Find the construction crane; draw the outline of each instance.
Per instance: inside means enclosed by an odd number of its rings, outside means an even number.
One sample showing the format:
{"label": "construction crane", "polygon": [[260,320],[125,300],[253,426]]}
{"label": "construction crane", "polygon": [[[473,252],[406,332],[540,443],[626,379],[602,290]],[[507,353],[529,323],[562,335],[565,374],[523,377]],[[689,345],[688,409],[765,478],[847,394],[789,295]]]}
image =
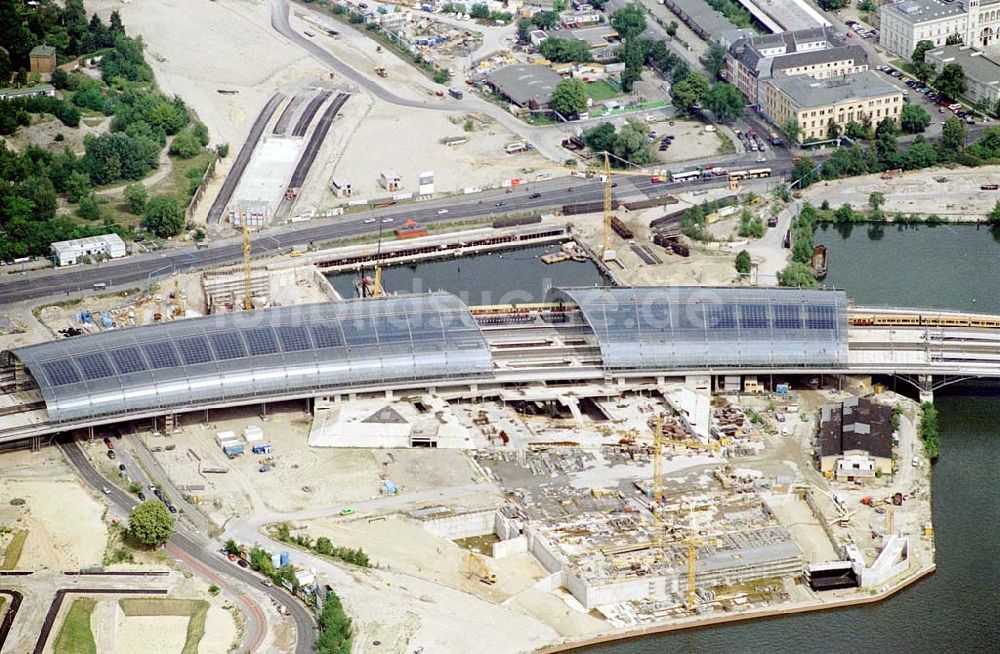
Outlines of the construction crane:
{"label": "construction crane", "polygon": [[491,572],[488,566],[482,558],[470,550],[467,559],[467,576],[471,578],[478,575],[480,582],[487,585],[494,585],[497,581],[496,573]]}
{"label": "construction crane", "polygon": [[243,309],[249,311],[253,309],[252,292],[251,250],[251,244],[249,234],[249,228],[245,218],[242,222],[243,248],[243,259],[244,293]]}
{"label": "construction crane", "polygon": [[662,415],[658,412],[656,416],[656,425],[653,444],[654,444],[652,501],[652,518],[653,530],[651,542],[654,558],[657,562],[663,558],[663,535],[664,531],[662,511],[663,488],[662,469],[663,425]]}
{"label": "construction crane", "polygon": [[[603,247],[602,258],[607,261],[616,257],[611,247],[612,199],[612,190],[613,186],[610,163],[610,156],[615,156],[606,151],[602,151],[603,163],[601,171],[603,186]],[[648,177],[655,182],[662,182],[667,180],[666,176],[646,171],[616,170],[615,175],[637,176]],[[617,158],[625,163],[627,161]]]}
{"label": "construction crane", "polygon": [[716,539],[701,539],[689,535],[684,541],[688,548],[687,559],[688,593],[687,591],[686,608],[692,612],[695,607],[697,598],[696,591],[696,575],[697,547],[705,545],[716,545]]}

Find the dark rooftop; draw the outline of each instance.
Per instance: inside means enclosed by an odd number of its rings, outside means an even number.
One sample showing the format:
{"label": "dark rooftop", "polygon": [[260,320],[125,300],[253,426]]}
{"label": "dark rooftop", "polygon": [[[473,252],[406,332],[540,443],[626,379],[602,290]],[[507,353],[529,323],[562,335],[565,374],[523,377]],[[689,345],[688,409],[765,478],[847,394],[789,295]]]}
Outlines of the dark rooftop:
{"label": "dark rooftop", "polygon": [[892,458],[892,428],[891,421],[892,409],[863,398],[851,398],[840,404],[825,405],[821,408],[819,432],[819,447],[821,456],[836,456],[850,450],[863,450],[876,457]]}

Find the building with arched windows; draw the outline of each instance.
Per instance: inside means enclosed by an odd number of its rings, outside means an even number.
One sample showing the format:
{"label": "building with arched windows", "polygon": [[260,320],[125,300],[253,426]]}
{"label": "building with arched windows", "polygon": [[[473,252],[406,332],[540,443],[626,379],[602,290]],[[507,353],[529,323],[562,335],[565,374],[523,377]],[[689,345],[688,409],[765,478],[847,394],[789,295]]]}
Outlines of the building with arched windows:
{"label": "building with arched windows", "polygon": [[904,0],[896,3],[883,5],[880,9],[880,45],[892,52],[907,59],[911,56],[918,42],[924,40],[932,42],[935,47],[945,46],[949,36],[958,35],[962,44],[979,48],[988,48],[998,44],[997,38],[1000,33],[1000,0]]}

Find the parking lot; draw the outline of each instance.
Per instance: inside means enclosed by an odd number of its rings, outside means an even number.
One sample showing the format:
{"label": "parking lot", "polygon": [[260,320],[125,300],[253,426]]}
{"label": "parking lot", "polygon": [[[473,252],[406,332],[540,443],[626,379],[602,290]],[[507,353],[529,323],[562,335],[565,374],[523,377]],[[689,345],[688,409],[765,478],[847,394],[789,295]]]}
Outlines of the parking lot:
{"label": "parking lot", "polygon": [[936,120],[943,121],[953,114],[971,125],[976,123],[975,118],[978,114],[965,108],[962,104],[944,97],[933,89],[910,77],[902,71],[892,66],[886,65],[880,65],[878,70],[904,83],[909,88],[904,93],[908,101],[912,102],[920,96],[924,97],[928,106],[928,110],[932,115],[937,114]]}

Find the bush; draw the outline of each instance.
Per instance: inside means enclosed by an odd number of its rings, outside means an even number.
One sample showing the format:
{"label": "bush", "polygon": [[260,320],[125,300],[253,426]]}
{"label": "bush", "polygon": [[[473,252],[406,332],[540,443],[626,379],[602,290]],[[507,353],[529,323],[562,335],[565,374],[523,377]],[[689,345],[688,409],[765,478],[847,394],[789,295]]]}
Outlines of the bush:
{"label": "bush", "polygon": [[751,266],[751,258],[749,252],[745,250],[741,250],[736,256],[735,263],[736,270],[742,275],[750,274]]}
{"label": "bush", "polygon": [[179,157],[184,159],[188,159],[198,155],[201,151],[203,147],[198,138],[192,130],[183,130],[176,135],[171,143],[169,151],[170,155]]}
{"label": "bush", "polygon": [[139,215],[145,211],[148,200],[148,193],[146,187],[141,183],[133,183],[125,187],[124,192],[124,198],[129,210],[132,214]]}
{"label": "bush", "polygon": [[346,614],[338,597],[334,592],[330,591],[325,596],[323,609],[319,617],[319,633],[317,641],[317,654],[350,654],[352,648],[351,627],[351,620]]}
{"label": "bush", "polygon": [[80,201],[77,211],[78,216],[86,220],[95,221],[101,218],[100,208],[97,202],[96,196],[92,193],[90,193]]}
{"label": "bush", "polygon": [[129,519],[129,534],[137,541],[148,546],[157,546],[169,539],[173,532],[174,520],[163,503],[158,500],[147,500],[134,509]]}
{"label": "bush", "polygon": [[922,415],[918,431],[919,437],[923,442],[926,456],[932,461],[938,458],[939,452],[939,431],[938,416],[935,406],[930,402],[926,402],[921,405]]}
{"label": "bush", "polygon": [[450,75],[447,70],[439,68],[434,71],[433,77],[433,82],[440,84],[447,84],[450,79]]}
{"label": "bush", "polygon": [[229,153],[229,143],[224,143],[220,144],[216,147],[216,152],[219,158],[226,158]]}

